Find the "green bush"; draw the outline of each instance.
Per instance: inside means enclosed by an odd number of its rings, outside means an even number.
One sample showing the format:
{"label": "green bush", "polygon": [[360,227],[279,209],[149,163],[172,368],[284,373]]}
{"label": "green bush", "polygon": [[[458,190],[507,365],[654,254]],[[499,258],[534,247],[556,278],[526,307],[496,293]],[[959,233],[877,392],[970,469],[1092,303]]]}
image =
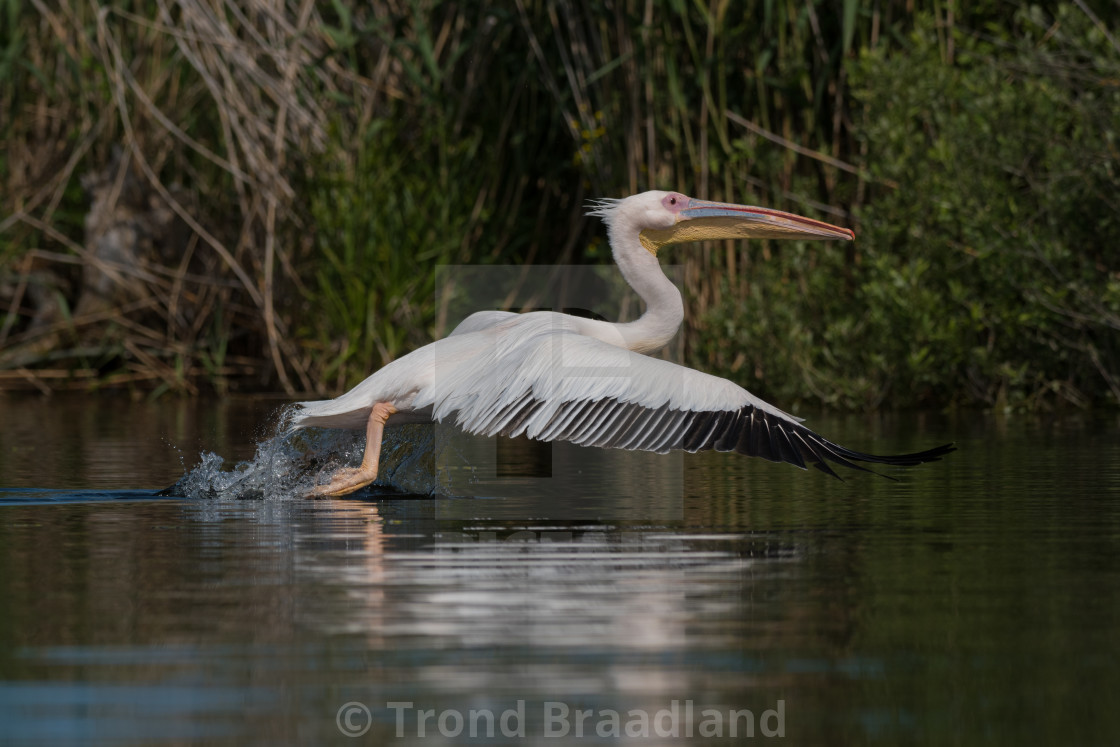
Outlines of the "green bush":
{"label": "green bush", "polygon": [[1052,19],[1036,7],[1020,13],[1012,30],[993,29],[982,35],[957,34],[956,60],[944,61],[928,20],[916,28],[907,55],[867,54],[853,68],[853,87],[868,109],[861,130],[869,145],[869,165],[874,175],[899,183],[898,189],[879,192],[860,213],[866,250],[866,272],[856,297],[866,306],[871,337],[899,368],[890,372],[904,395],[933,401],[960,400],[998,406],[1032,406],[1056,396],[1077,403],[1120,395],[1120,261],[1120,215],[1117,137],[1120,126],[1120,51],[1080,9],[1063,5]]}
{"label": "green bush", "polygon": [[1117,144],[1120,115],[1120,49],[1079,9],[1063,5],[1052,18],[1036,8],[1021,12],[1010,27],[989,26],[982,32],[952,31],[954,55],[948,58],[943,28],[930,16],[921,18],[903,48],[867,50],[848,66],[857,115],[856,136],[866,144],[866,167],[873,179],[868,199],[855,207],[859,221],[856,244],[813,249],[781,246],[774,261],[752,269],[754,291],[740,310],[712,315],[718,329],[752,352],[740,364],[749,383],[788,402],[810,394],[820,404],[860,409],[881,404],[941,405],[951,403],[1033,408],[1061,400],[1077,404],[1120,399],[1120,262],[1120,179]]}

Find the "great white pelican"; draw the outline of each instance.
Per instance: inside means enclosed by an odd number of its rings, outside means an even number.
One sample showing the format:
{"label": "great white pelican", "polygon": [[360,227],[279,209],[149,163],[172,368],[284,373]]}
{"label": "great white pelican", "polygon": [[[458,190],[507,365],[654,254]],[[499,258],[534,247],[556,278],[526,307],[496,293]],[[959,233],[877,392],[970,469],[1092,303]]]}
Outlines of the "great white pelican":
{"label": "great white pelican", "polygon": [[774,407],[730,381],[645,355],[668,344],[683,322],[682,294],[662,271],[656,254],[666,245],[710,239],[774,238],[852,240],[853,231],[777,210],[694,199],[677,192],[650,191],[623,199],[599,200],[588,213],[605,220],[615,261],[626,280],[645,303],[645,311],[635,322],[613,323],[546,311],[523,313],[484,311],[469,316],[451,334],[391,362],[336,399],[298,403],[292,426],[366,430],[366,443],[361,466],[340,469],[312,492],[316,496],[342,496],[371,484],[377,477],[383,429],[388,424],[417,421],[450,423],[471,434],[496,435],[664,453],[675,449],[732,451],[807,468],[808,464],[837,477],[828,462],[863,470],[856,462],[910,466],[939,459],[954,448],[949,444],[917,453],[882,456],[853,451],[833,443],[802,425],[801,420]]}

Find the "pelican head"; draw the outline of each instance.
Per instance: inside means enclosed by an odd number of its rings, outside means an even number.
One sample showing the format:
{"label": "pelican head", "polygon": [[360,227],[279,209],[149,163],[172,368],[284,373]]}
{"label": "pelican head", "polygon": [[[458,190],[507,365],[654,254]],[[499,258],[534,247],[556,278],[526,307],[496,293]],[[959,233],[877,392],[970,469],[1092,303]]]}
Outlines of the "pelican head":
{"label": "pelican head", "polygon": [[694,199],[678,192],[650,191],[619,200],[600,200],[588,214],[603,217],[611,229],[637,230],[642,246],[655,256],[661,247],[672,244],[712,239],[773,238],[784,239],[854,239],[852,230],[797,215],[767,208]]}

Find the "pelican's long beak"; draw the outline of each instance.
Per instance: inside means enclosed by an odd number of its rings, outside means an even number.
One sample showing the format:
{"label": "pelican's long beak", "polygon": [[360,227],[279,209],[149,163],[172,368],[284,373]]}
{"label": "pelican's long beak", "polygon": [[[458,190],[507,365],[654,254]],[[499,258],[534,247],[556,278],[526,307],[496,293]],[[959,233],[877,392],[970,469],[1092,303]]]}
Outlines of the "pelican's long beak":
{"label": "pelican's long beak", "polygon": [[663,245],[711,239],[771,238],[784,239],[829,239],[854,240],[854,232],[848,229],[789,213],[766,208],[690,199],[688,205],[678,213],[677,224],[667,229],[644,229],[639,236],[644,247],[655,255]]}

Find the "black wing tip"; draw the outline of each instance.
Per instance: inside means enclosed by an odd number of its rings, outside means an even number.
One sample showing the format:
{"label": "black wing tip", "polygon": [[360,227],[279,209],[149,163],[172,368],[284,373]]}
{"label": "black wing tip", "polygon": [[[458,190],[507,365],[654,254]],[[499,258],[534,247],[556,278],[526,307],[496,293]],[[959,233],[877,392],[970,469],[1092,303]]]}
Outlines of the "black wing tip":
{"label": "black wing tip", "polygon": [[939,461],[943,457],[957,450],[956,444],[951,442],[913,455],[915,458],[919,458],[921,462]]}
{"label": "black wing tip", "polygon": [[924,451],[894,455],[878,455],[851,450],[829,441],[801,424],[749,405],[737,410],[710,414],[717,420],[699,429],[695,426],[683,440],[690,451],[705,448],[721,451],[732,451],[777,462],[789,463],[803,469],[811,466],[837,479],[844,480],[828,462],[854,470],[868,472],[896,481],[894,477],[864,467],[860,463],[880,464],[895,467],[910,467],[938,460],[957,449],[954,443],[944,444]]}
{"label": "black wing tip", "polygon": [[863,454],[859,452],[848,452],[848,450],[842,450],[846,456],[861,461],[907,467],[942,460],[940,459],[957,449],[954,443],[943,444],[943,445],[919,452],[894,455],[883,455]]}
{"label": "black wing tip", "polygon": [[880,464],[892,467],[912,467],[931,462],[939,461],[943,457],[956,450],[955,444],[950,443],[919,452],[894,455],[878,455],[859,452],[851,450],[826,442],[829,446],[826,450],[826,456],[829,460],[894,481],[899,481],[894,477],[852,463],[848,460],[867,463]]}

